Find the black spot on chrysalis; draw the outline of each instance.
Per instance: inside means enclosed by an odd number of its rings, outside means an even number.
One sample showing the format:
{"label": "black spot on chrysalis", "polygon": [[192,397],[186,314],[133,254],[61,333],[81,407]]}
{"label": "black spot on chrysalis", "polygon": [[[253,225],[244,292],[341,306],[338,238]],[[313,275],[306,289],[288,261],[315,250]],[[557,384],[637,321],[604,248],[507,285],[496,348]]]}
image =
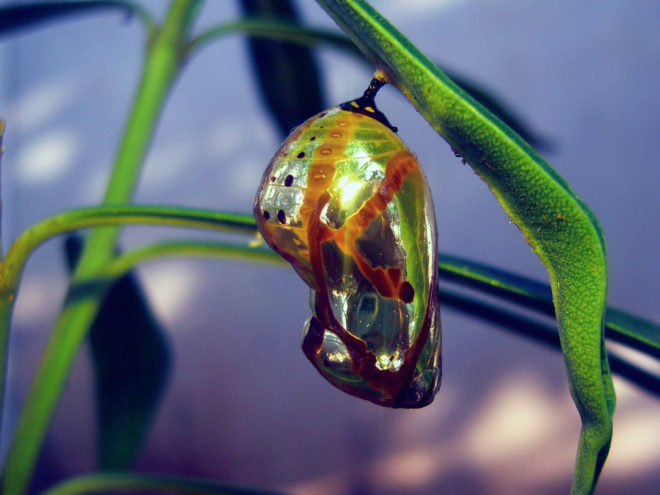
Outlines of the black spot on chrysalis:
{"label": "black spot on chrysalis", "polygon": [[414,297],[414,289],[409,281],[404,281],[401,286],[399,295],[401,299],[404,303],[409,303],[413,301]]}

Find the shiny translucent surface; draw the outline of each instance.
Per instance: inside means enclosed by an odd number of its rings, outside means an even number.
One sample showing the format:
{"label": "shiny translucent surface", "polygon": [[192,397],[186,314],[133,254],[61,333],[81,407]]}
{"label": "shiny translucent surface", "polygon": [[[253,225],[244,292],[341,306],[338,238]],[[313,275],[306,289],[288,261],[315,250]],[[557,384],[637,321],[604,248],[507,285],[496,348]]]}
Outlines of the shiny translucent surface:
{"label": "shiny translucent surface", "polygon": [[305,325],[303,350],[319,372],[335,386],[353,395],[390,407],[420,407],[429,403],[440,382],[440,323],[438,315],[436,271],[436,229],[432,203],[425,177],[416,159],[390,129],[375,119],[335,107],[312,118],[295,129],[276,154],[265,173],[255,202],[255,213],[260,231],[268,244],[291,263],[312,290],[311,305],[314,313]]}

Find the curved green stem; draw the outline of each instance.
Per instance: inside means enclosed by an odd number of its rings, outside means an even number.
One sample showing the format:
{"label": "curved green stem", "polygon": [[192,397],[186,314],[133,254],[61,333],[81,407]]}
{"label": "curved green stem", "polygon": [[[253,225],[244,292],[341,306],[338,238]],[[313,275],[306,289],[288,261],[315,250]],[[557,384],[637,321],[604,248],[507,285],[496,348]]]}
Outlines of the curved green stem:
{"label": "curved green stem", "polygon": [[[442,278],[524,306],[528,308],[555,317],[551,286],[543,283],[499,269],[466,259],[446,254],[440,254],[438,262],[439,271]],[[660,359],[660,325],[612,307],[607,306],[604,317],[605,333],[608,338],[626,345]]]}
{"label": "curved green stem", "polygon": [[193,54],[209,43],[228,34],[240,33],[249,35],[253,37],[285,41],[310,46],[315,46],[322,42],[352,53],[362,58],[362,54],[358,51],[353,43],[345,36],[330,31],[319,29],[304,28],[297,24],[287,22],[257,18],[245,18],[240,20],[227,23],[207,29],[195,37],[189,45],[189,53]]}
{"label": "curved green stem", "polygon": [[[453,255],[439,253],[438,258],[438,269],[440,278],[519,305],[549,316],[555,317],[551,287],[546,284],[490,266]],[[229,244],[221,242],[192,240],[163,242],[125,252],[110,263],[103,272],[104,277],[118,277],[142,263],[164,256],[199,256],[218,257],[278,265],[286,265],[282,258],[262,245]],[[652,356],[660,358],[660,325],[609,306],[605,314],[605,327],[608,337]],[[229,214],[201,211],[209,216],[209,227],[249,234],[257,233],[253,216],[245,214]],[[194,218],[195,222],[206,223],[206,217]]]}
{"label": "curved green stem", "polygon": [[[442,280],[454,282],[465,287],[476,288],[484,293],[496,296],[534,310],[554,318],[550,286],[461,258],[439,253],[438,262],[438,272]],[[114,280],[143,263],[159,259],[166,256],[188,256],[230,259],[283,266],[288,265],[281,257],[260,243],[241,244],[193,240],[181,240],[153,244],[125,252],[108,265],[100,276]],[[443,305],[455,308],[473,316],[518,332],[556,348],[561,348],[556,327],[524,316],[520,314],[441,287],[440,296]],[[609,352],[612,370],[652,394],[660,395],[660,378],[641,369],[625,358]],[[637,326],[646,326],[656,334],[660,331],[660,327],[648,321],[639,319],[625,322]],[[624,341],[627,336],[636,333],[629,329],[624,333],[613,326],[611,333],[615,340]],[[644,348],[645,341],[635,340],[627,344],[652,354],[657,347]],[[608,307],[608,314],[618,311]],[[658,346],[660,342],[656,340],[652,343]]]}
{"label": "curved green stem", "polygon": [[183,240],[157,243],[129,251],[119,256],[107,266],[101,275],[113,279],[121,276],[141,264],[147,262],[167,256],[187,256],[219,258],[270,264],[283,266],[287,263],[271,250],[262,245],[255,246],[243,244],[236,244],[195,240],[187,241]]}
{"label": "curved green stem", "polygon": [[142,205],[117,205],[82,208],[64,212],[45,219],[31,227],[18,237],[8,251],[3,268],[4,283],[7,287],[15,289],[27,259],[38,246],[52,237],[77,230],[95,227],[101,227],[142,224],[179,227],[210,229],[240,233],[253,234],[256,230],[254,219],[248,215],[201,209]]}
{"label": "curved green stem", "polygon": [[[83,295],[68,293],[63,309],[53,331],[22,413],[5,463],[2,482],[2,493],[6,495],[23,494],[27,488],[51,418],[80,347],[97,312],[102,298],[108,288],[108,284],[99,284]],[[189,29],[199,5],[199,0],[172,0],[163,24],[149,41],[147,53],[139,88],[124,133],[104,199],[106,205],[129,203],[136,185],[142,162],[147,150],[166,97],[180,69],[185,52]],[[113,257],[119,230],[113,226],[95,230],[88,239],[73,277],[73,284],[79,284],[94,278]],[[0,304],[11,305],[14,297],[11,292],[3,291]],[[6,339],[9,320],[1,321]],[[11,312],[11,308],[3,314],[8,318]],[[17,269],[10,266],[9,271]]]}
{"label": "curved green stem", "polygon": [[[555,316],[551,289],[549,285],[487,265],[452,255],[440,253],[438,257],[438,269],[441,279],[497,297],[549,316]],[[142,263],[164,256],[201,256],[230,258],[279,265],[286,264],[279,256],[262,245],[231,244],[211,241],[192,240],[163,242],[125,252],[109,264],[103,272],[103,276],[112,278],[120,276]],[[652,356],[660,357],[660,325],[608,306],[605,317],[605,326],[608,337]],[[221,229],[250,235],[256,233],[256,226],[253,217],[247,214],[235,214],[187,209],[180,211],[190,215],[194,224],[186,222],[182,215],[177,221],[178,226],[207,226],[212,229]]]}
{"label": "curved green stem", "polygon": [[[29,228],[17,238],[10,248],[0,268],[0,363],[7,363],[7,344],[13,306],[21,275],[29,257],[39,245],[55,236],[79,229],[136,224],[141,224],[210,229],[253,235],[256,231],[254,219],[249,215],[198,209],[140,205],[124,205],[120,206],[106,206],[83,208],[64,212],[45,219]],[[94,277],[97,281],[104,278]],[[4,386],[4,377],[0,386]]]}
{"label": "curved green stem", "polygon": [[[2,293],[0,297],[0,321],[5,323],[4,328],[8,328],[13,302],[23,268],[30,254],[43,242],[57,235],[83,228],[132,224],[144,224],[211,229],[252,234],[255,230],[254,221],[251,216],[206,210],[165,207],[131,205],[127,206],[100,206],[68,211],[43,220],[26,231],[16,240],[8,252],[2,267]],[[56,401],[52,386],[54,380],[62,379],[75,356],[77,340],[59,340],[60,334],[55,332],[42,363],[42,372],[35,381],[33,392],[39,391],[40,400],[28,401],[23,418],[28,417],[21,424],[34,425],[34,415],[38,415],[41,421],[45,421],[43,405],[48,399]],[[102,295],[113,279],[89,275],[85,280],[94,280],[94,284],[85,284],[84,280],[73,281],[68,301],[88,300]],[[14,445],[18,452],[35,442],[35,429],[26,426],[22,431],[19,424]],[[24,460],[10,457],[4,483],[10,484],[15,478],[12,464],[9,463],[13,458],[16,464]],[[88,289],[83,297],[74,298],[73,294],[80,295],[76,288],[83,285]],[[65,304],[65,311],[75,311],[76,304]],[[45,363],[50,363],[49,371],[44,371]],[[96,273],[103,274],[105,266]],[[71,327],[64,327],[65,332]],[[33,409],[28,408],[33,403]]]}
{"label": "curved green stem", "polygon": [[275,492],[225,485],[212,480],[180,477],[125,473],[100,473],[79,476],[65,481],[44,492],[43,495],[74,495],[103,492],[160,493],[171,493],[213,495],[276,495]]}
{"label": "curved green stem", "polygon": [[388,81],[397,87],[437,131],[489,186],[503,208],[518,226],[549,272],[562,347],[572,395],[582,420],[582,426],[572,493],[584,495],[593,493],[610,447],[615,397],[604,346],[603,321],[607,289],[607,265],[604,239],[595,217],[568,185],[528,144],[463,91],[448,78],[382,16],[363,0],[317,0],[382,72]]}
{"label": "curved green stem", "polygon": [[[25,231],[10,248],[3,271],[5,286],[15,291],[28,256],[41,244],[54,236],[80,229],[103,226],[132,225],[138,224],[210,229],[252,235],[257,232],[253,215],[200,209],[143,205],[122,205],[84,208],[61,213],[43,220]],[[554,316],[551,289],[545,284],[479,263],[447,254],[440,254],[438,261],[440,276],[445,280],[458,283]],[[251,247],[196,240],[160,243],[126,252],[110,262],[102,271],[101,278],[120,276],[142,262],[161,256],[174,255],[202,255],[232,257],[276,264],[281,261],[273,252],[260,246]],[[659,331],[658,325],[633,317],[613,308],[608,308],[606,322],[611,337],[653,355],[659,355],[660,345],[657,338],[640,339],[639,327],[646,327],[657,335]],[[617,315],[611,322],[609,315]]]}

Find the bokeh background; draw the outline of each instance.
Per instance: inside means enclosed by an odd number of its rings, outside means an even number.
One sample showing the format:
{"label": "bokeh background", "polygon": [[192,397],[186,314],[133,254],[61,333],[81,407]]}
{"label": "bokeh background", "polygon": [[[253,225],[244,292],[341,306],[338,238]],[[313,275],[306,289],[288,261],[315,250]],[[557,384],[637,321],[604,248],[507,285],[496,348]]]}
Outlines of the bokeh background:
{"label": "bokeh background", "polygon": [[[319,377],[298,348],[303,322],[309,315],[308,290],[292,270],[225,261],[169,259],[140,267],[139,275],[172,344],[174,365],[161,409],[137,466],[138,470],[210,477],[227,482],[281,489],[296,495],[354,494],[505,493],[545,494],[568,493],[580,421],[569,395],[560,353],[448,309],[443,310],[444,373],[442,388],[431,407],[413,411],[387,410],[342,394]],[[433,60],[495,92],[552,146],[543,153],[596,213],[607,236],[611,274],[610,304],[659,322],[660,266],[660,228],[658,146],[660,139],[660,3],[654,0],[583,2],[560,1],[390,0],[373,4]],[[0,41],[0,115],[7,120],[2,176],[4,250],[28,225],[64,209],[99,202],[139,74],[144,36],[137,22],[115,14],[97,14],[54,24]],[[263,170],[281,140],[261,103],[242,36],[233,34],[207,47],[192,59],[173,90],[148,157],[136,202],[172,204],[248,212]],[[440,249],[546,281],[544,269],[483,183],[451,151],[395,89],[384,88],[378,103],[424,166],[432,188],[437,213]],[[62,241],[55,240],[40,248],[30,260],[20,291],[14,319],[5,433],[11,430],[64,295],[66,278]],[[612,450],[599,486],[598,494],[654,494],[660,485],[660,400],[615,376],[618,401]],[[89,356],[86,349],[81,355],[60,404],[41,459],[38,475],[43,484],[94,469],[96,432]],[[358,96],[371,78],[370,67],[325,47],[317,54],[331,105]],[[240,14],[235,2],[207,2],[199,20],[199,28],[231,20]],[[183,234],[172,230],[130,227],[122,238],[125,247]],[[313,26],[337,28],[313,1],[298,1],[302,17]],[[165,0],[141,2],[157,14],[165,12]],[[638,360],[657,372],[658,362]]]}

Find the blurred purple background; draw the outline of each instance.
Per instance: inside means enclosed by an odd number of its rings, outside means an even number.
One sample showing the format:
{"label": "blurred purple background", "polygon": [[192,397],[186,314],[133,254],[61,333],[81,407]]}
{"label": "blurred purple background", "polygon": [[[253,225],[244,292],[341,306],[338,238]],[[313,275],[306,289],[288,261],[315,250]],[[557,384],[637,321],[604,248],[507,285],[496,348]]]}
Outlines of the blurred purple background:
{"label": "blurred purple background", "polygon": [[[561,354],[447,309],[443,313],[444,383],[432,406],[416,411],[387,410],[340,393],[318,375],[298,348],[303,322],[309,315],[308,290],[292,270],[232,262],[169,259],[141,267],[140,276],[173,344],[175,368],[152,434],[138,463],[139,470],[210,477],[227,482],[281,489],[296,495],[438,493],[547,494],[568,493],[580,421],[569,396]],[[555,147],[545,156],[596,213],[607,237],[611,272],[610,304],[659,322],[660,266],[660,230],[658,144],[660,137],[660,3],[654,1],[551,2],[458,0],[401,2],[389,0],[375,6],[434,60],[494,91]],[[64,209],[99,202],[138,77],[144,39],[137,22],[106,13],[52,25],[0,42],[0,116],[7,120],[2,176],[4,250],[28,225]],[[279,144],[278,134],[259,103],[243,37],[235,34],[209,46],[193,58],[175,86],[152,145],[136,200],[143,203],[173,204],[247,212],[266,164]],[[436,204],[440,249],[546,281],[545,270],[486,188],[393,88],[384,89],[378,103],[426,168]],[[62,245],[57,239],[39,249],[29,263],[18,298],[13,329],[5,433],[13,426],[66,289]],[[660,483],[660,401],[616,376],[618,399],[612,450],[599,486],[598,494],[656,494]],[[94,469],[95,427],[89,357],[84,350],[60,404],[44,450],[41,476],[57,478]],[[338,103],[359,95],[370,79],[369,67],[325,48],[319,53],[330,101]],[[130,227],[122,238],[126,248],[160,238],[210,234]],[[207,2],[199,21],[200,28],[234,19],[238,14],[235,2]],[[314,2],[300,1],[303,17],[313,26],[335,27]],[[166,1],[142,2],[159,15],[165,11]]]}

